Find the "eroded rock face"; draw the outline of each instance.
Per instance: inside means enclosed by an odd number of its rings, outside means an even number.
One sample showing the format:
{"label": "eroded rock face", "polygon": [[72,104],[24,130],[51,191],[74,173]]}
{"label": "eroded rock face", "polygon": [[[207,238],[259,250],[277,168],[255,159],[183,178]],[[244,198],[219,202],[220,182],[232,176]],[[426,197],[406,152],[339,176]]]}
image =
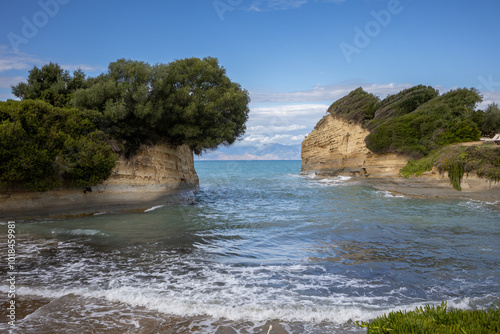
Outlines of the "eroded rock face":
{"label": "eroded rock face", "polygon": [[187,145],[176,146],[163,143],[152,146],[144,146],[132,159],[119,158],[110,178],[101,184],[85,189],[58,189],[46,192],[32,192],[20,190],[0,190],[0,218],[12,218],[63,215],[86,214],[122,210],[136,210],[143,209],[158,205],[190,203],[194,200],[194,195],[198,187],[198,177],[194,168],[193,153]]}
{"label": "eroded rock face", "polygon": [[340,175],[345,176],[397,177],[400,170],[406,165],[408,158],[404,156],[396,154],[374,154],[366,147],[365,138],[370,132],[355,123],[349,123],[339,118],[335,118],[331,115],[327,115],[317,124],[315,128],[305,139],[302,144],[302,160],[301,173],[306,174],[314,174],[328,176]]}
{"label": "eroded rock face", "polygon": [[188,145],[177,146],[173,146],[165,144],[150,146],[143,146],[137,154],[129,159],[122,156],[118,159],[115,167],[110,178],[101,185],[94,187],[97,190],[105,190],[118,189],[122,186],[141,189],[152,189],[161,188],[166,190],[171,189],[188,188],[198,185],[198,177],[194,168],[194,163],[193,154]]}

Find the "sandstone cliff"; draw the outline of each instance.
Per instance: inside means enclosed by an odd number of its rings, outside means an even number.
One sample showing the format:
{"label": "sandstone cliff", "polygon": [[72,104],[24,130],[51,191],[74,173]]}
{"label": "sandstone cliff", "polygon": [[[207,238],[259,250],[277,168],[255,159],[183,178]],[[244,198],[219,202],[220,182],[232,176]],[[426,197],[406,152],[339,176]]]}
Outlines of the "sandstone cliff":
{"label": "sandstone cliff", "polygon": [[322,176],[341,176],[362,177],[363,183],[379,189],[410,196],[427,197],[472,198],[483,201],[496,202],[500,197],[500,184],[484,178],[479,178],[472,172],[465,175],[461,183],[462,191],[455,190],[451,184],[446,172],[439,173],[436,168],[417,177],[404,178],[399,176],[399,171],[408,163],[408,158],[402,155],[392,154],[375,154],[366,147],[365,138],[370,132],[353,121],[347,121],[329,114],[317,123],[315,128],[304,140],[302,144],[302,158],[301,173]]}
{"label": "sandstone cliff", "polygon": [[315,128],[305,139],[302,144],[302,159],[301,174],[315,174],[325,176],[333,176],[337,175],[350,176],[393,177],[397,177],[400,170],[406,165],[408,158],[404,156],[395,154],[374,154],[366,147],[365,139],[369,132],[354,121],[347,121],[339,117],[334,117],[328,114],[317,124]]}
{"label": "sandstone cliff", "polygon": [[145,209],[156,205],[186,203],[192,202],[198,186],[198,177],[194,168],[193,153],[187,145],[179,146],[174,146],[166,144],[160,144],[152,146],[145,146],[133,157],[129,159],[120,156],[110,178],[101,184],[85,189],[58,189],[46,192],[29,192],[21,190],[4,190],[0,192],[0,217],[10,217],[14,218],[36,216],[44,216],[78,214],[87,214],[105,211]]}

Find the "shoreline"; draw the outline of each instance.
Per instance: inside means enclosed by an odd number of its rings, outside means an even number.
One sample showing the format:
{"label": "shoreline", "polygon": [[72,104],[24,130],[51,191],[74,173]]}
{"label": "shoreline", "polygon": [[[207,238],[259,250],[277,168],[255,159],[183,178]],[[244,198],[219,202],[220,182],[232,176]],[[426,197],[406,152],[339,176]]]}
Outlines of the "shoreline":
{"label": "shoreline", "polygon": [[463,183],[464,189],[461,191],[454,189],[447,178],[438,178],[421,176],[419,177],[411,177],[407,179],[400,177],[395,177],[389,178],[379,177],[353,178],[348,182],[356,182],[362,185],[370,186],[382,191],[387,191],[395,195],[402,195],[406,197],[421,198],[435,198],[458,199],[481,201],[500,206],[500,183],[495,183],[489,180],[476,178],[464,179]]}
{"label": "shoreline", "polygon": [[0,220],[6,220],[10,219],[17,220],[51,218],[68,218],[93,215],[101,213],[132,212],[142,212],[157,206],[188,205],[194,203],[195,195],[198,190],[198,184],[187,184],[170,190],[168,185],[156,187],[149,186],[137,187],[113,187],[115,191],[98,191],[96,186],[94,191],[85,193],[79,190],[65,189],[50,191],[42,193],[32,192],[22,192],[6,194],[0,193]]}

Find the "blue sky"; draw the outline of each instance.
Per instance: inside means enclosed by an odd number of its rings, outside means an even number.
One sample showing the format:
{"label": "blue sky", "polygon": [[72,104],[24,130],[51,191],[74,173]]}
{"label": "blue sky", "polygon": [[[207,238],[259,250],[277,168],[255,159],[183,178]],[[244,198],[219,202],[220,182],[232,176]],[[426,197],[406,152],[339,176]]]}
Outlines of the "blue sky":
{"label": "blue sky", "polygon": [[459,1],[397,0],[171,0],[162,1],[27,0],[3,2],[0,14],[0,100],[12,98],[9,86],[23,80],[34,65],[40,66],[51,61],[71,70],[81,67],[88,75],[96,75],[105,71],[109,63],[121,57],[153,63],[164,63],[187,57],[218,57],[231,79],[249,90],[252,100],[247,133],[239,145],[260,145],[266,143],[298,144],[324,114],[329,104],[360,86],[382,97],[417,84],[432,85],[442,92],[457,87],[476,87],[484,94],[485,104],[493,101],[500,102],[500,0]]}

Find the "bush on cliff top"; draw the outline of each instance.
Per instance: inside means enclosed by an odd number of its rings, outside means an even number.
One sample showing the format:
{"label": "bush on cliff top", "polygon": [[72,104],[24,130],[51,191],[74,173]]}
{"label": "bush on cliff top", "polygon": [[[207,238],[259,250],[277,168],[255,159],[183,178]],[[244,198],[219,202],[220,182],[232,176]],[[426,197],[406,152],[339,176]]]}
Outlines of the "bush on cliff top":
{"label": "bush on cliff top", "polygon": [[75,109],[59,108],[53,106],[46,102],[33,100],[15,101],[10,100],[6,102],[0,102],[0,184],[7,186],[19,185],[35,191],[45,191],[55,187],[65,185],[79,187],[85,187],[96,184],[108,178],[115,165],[115,156],[107,143],[102,132],[97,129],[91,120],[97,116],[90,112],[83,113]]}
{"label": "bush on cliff top", "polygon": [[329,112],[333,115],[357,122],[370,130],[370,134],[366,137],[367,148],[376,153],[401,153],[416,158],[420,158],[428,154],[434,149],[453,143],[479,140],[480,132],[478,123],[481,119],[474,108],[482,99],[476,89],[456,89],[439,96],[437,91],[431,87],[425,86],[416,86],[394,95],[389,96],[380,102],[372,95],[359,88],[330,106]]}
{"label": "bush on cliff top", "polygon": [[363,124],[372,119],[379,104],[379,98],[369,93],[365,92],[361,87],[349,93],[346,97],[340,99],[331,105],[328,112],[335,116],[340,117],[348,121],[352,121]]}

